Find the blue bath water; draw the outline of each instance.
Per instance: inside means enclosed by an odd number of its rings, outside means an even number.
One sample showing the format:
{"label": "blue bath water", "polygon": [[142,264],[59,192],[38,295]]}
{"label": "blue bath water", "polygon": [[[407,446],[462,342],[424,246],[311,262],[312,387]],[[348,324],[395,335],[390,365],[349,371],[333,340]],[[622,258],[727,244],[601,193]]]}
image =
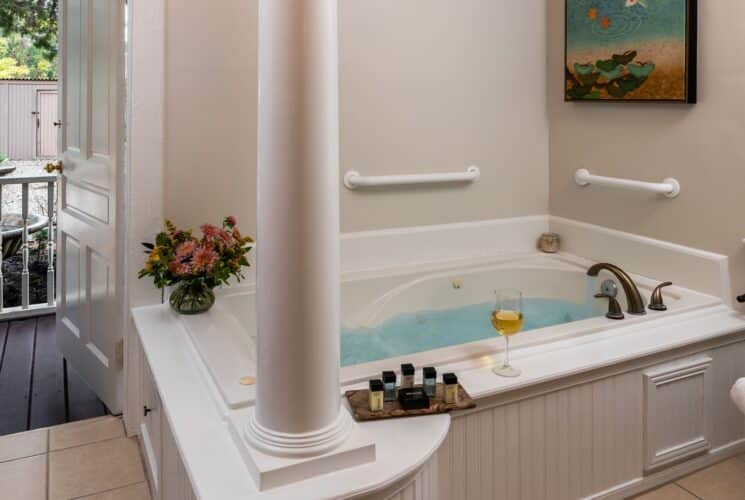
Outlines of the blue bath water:
{"label": "blue bath water", "polygon": [[[495,338],[496,334],[491,325],[490,317],[493,306],[492,302],[447,310],[426,311],[400,314],[375,327],[355,329],[341,329],[341,366],[347,366],[455,345],[491,338]],[[530,330],[601,316],[602,312],[596,304],[581,304],[555,299],[529,298],[524,300],[524,327],[519,336]]]}

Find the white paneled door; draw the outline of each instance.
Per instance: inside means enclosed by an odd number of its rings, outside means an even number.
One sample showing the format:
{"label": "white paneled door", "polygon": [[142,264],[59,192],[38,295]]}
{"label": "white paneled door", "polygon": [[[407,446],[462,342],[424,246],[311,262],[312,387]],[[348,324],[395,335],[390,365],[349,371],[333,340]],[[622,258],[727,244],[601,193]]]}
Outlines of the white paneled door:
{"label": "white paneled door", "polygon": [[60,352],[114,414],[122,411],[122,342],[121,315],[122,277],[117,275],[123,256],[119,238],[121,221],[118,212],[124,156],[124,0],[62,0],[60,4],[60,77],[59,93],[61,126],[60,143],[62,166],[59,199],[58,233],[57,340]]}

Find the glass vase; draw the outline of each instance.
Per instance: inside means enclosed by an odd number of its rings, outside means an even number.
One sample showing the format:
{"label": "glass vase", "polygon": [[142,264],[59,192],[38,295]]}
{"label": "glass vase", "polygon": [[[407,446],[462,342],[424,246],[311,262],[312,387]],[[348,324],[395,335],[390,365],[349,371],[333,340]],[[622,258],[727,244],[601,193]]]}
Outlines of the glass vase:
{"label": "glass vase", "polygon": [[169,302],[172,309],[180,314],[191,315],[203,313],[209,310],[215,304],[215,295],[212,289],[205,284],[202,280],[180,282],[173,291],[170,296]]}

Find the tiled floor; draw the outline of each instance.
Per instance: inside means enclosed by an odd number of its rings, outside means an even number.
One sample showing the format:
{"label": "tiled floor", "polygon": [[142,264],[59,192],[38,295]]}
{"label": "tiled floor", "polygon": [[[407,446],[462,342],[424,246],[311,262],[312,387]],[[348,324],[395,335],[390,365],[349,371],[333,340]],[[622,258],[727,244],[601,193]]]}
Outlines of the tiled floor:
{"label": "tiled floor", "polygon": [[[57,426],[0,437],[0,482],[3,499],[25,500],[151,500],[137,441],[126,437],[121,418],[106,416]],[[745,500],[745,454],[719,463],[638,497],[634,500]]]}
{"label": "tiled floor", "polygon": [[745,500],[745,454],[741,456],[724,461],[680,479],[674,482],[635,498],[637,500]]}
{"label": "tiled floor", "polygon": [[75,499],[98,500],[151,500],[137,441],[126,437],[121,419],[109,416],[67,424],[59,426],[0,437],[0,484],[2,488],[2,498],[18,500],[70,500]]}

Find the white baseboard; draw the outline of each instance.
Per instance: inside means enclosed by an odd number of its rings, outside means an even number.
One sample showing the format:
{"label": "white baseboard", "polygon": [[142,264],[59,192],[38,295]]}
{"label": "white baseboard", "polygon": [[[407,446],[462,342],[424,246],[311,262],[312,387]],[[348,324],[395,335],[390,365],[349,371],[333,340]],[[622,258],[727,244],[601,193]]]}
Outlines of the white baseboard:
{"label": "white baseboard", "polygon": [[648,476],[635,479],[606,491],[592,495],[587,499],[596,500],[621,500],[634,496],[676,480],[717,463],[745,452],[745,438],[710,451],[709,453],[702,455]]}

